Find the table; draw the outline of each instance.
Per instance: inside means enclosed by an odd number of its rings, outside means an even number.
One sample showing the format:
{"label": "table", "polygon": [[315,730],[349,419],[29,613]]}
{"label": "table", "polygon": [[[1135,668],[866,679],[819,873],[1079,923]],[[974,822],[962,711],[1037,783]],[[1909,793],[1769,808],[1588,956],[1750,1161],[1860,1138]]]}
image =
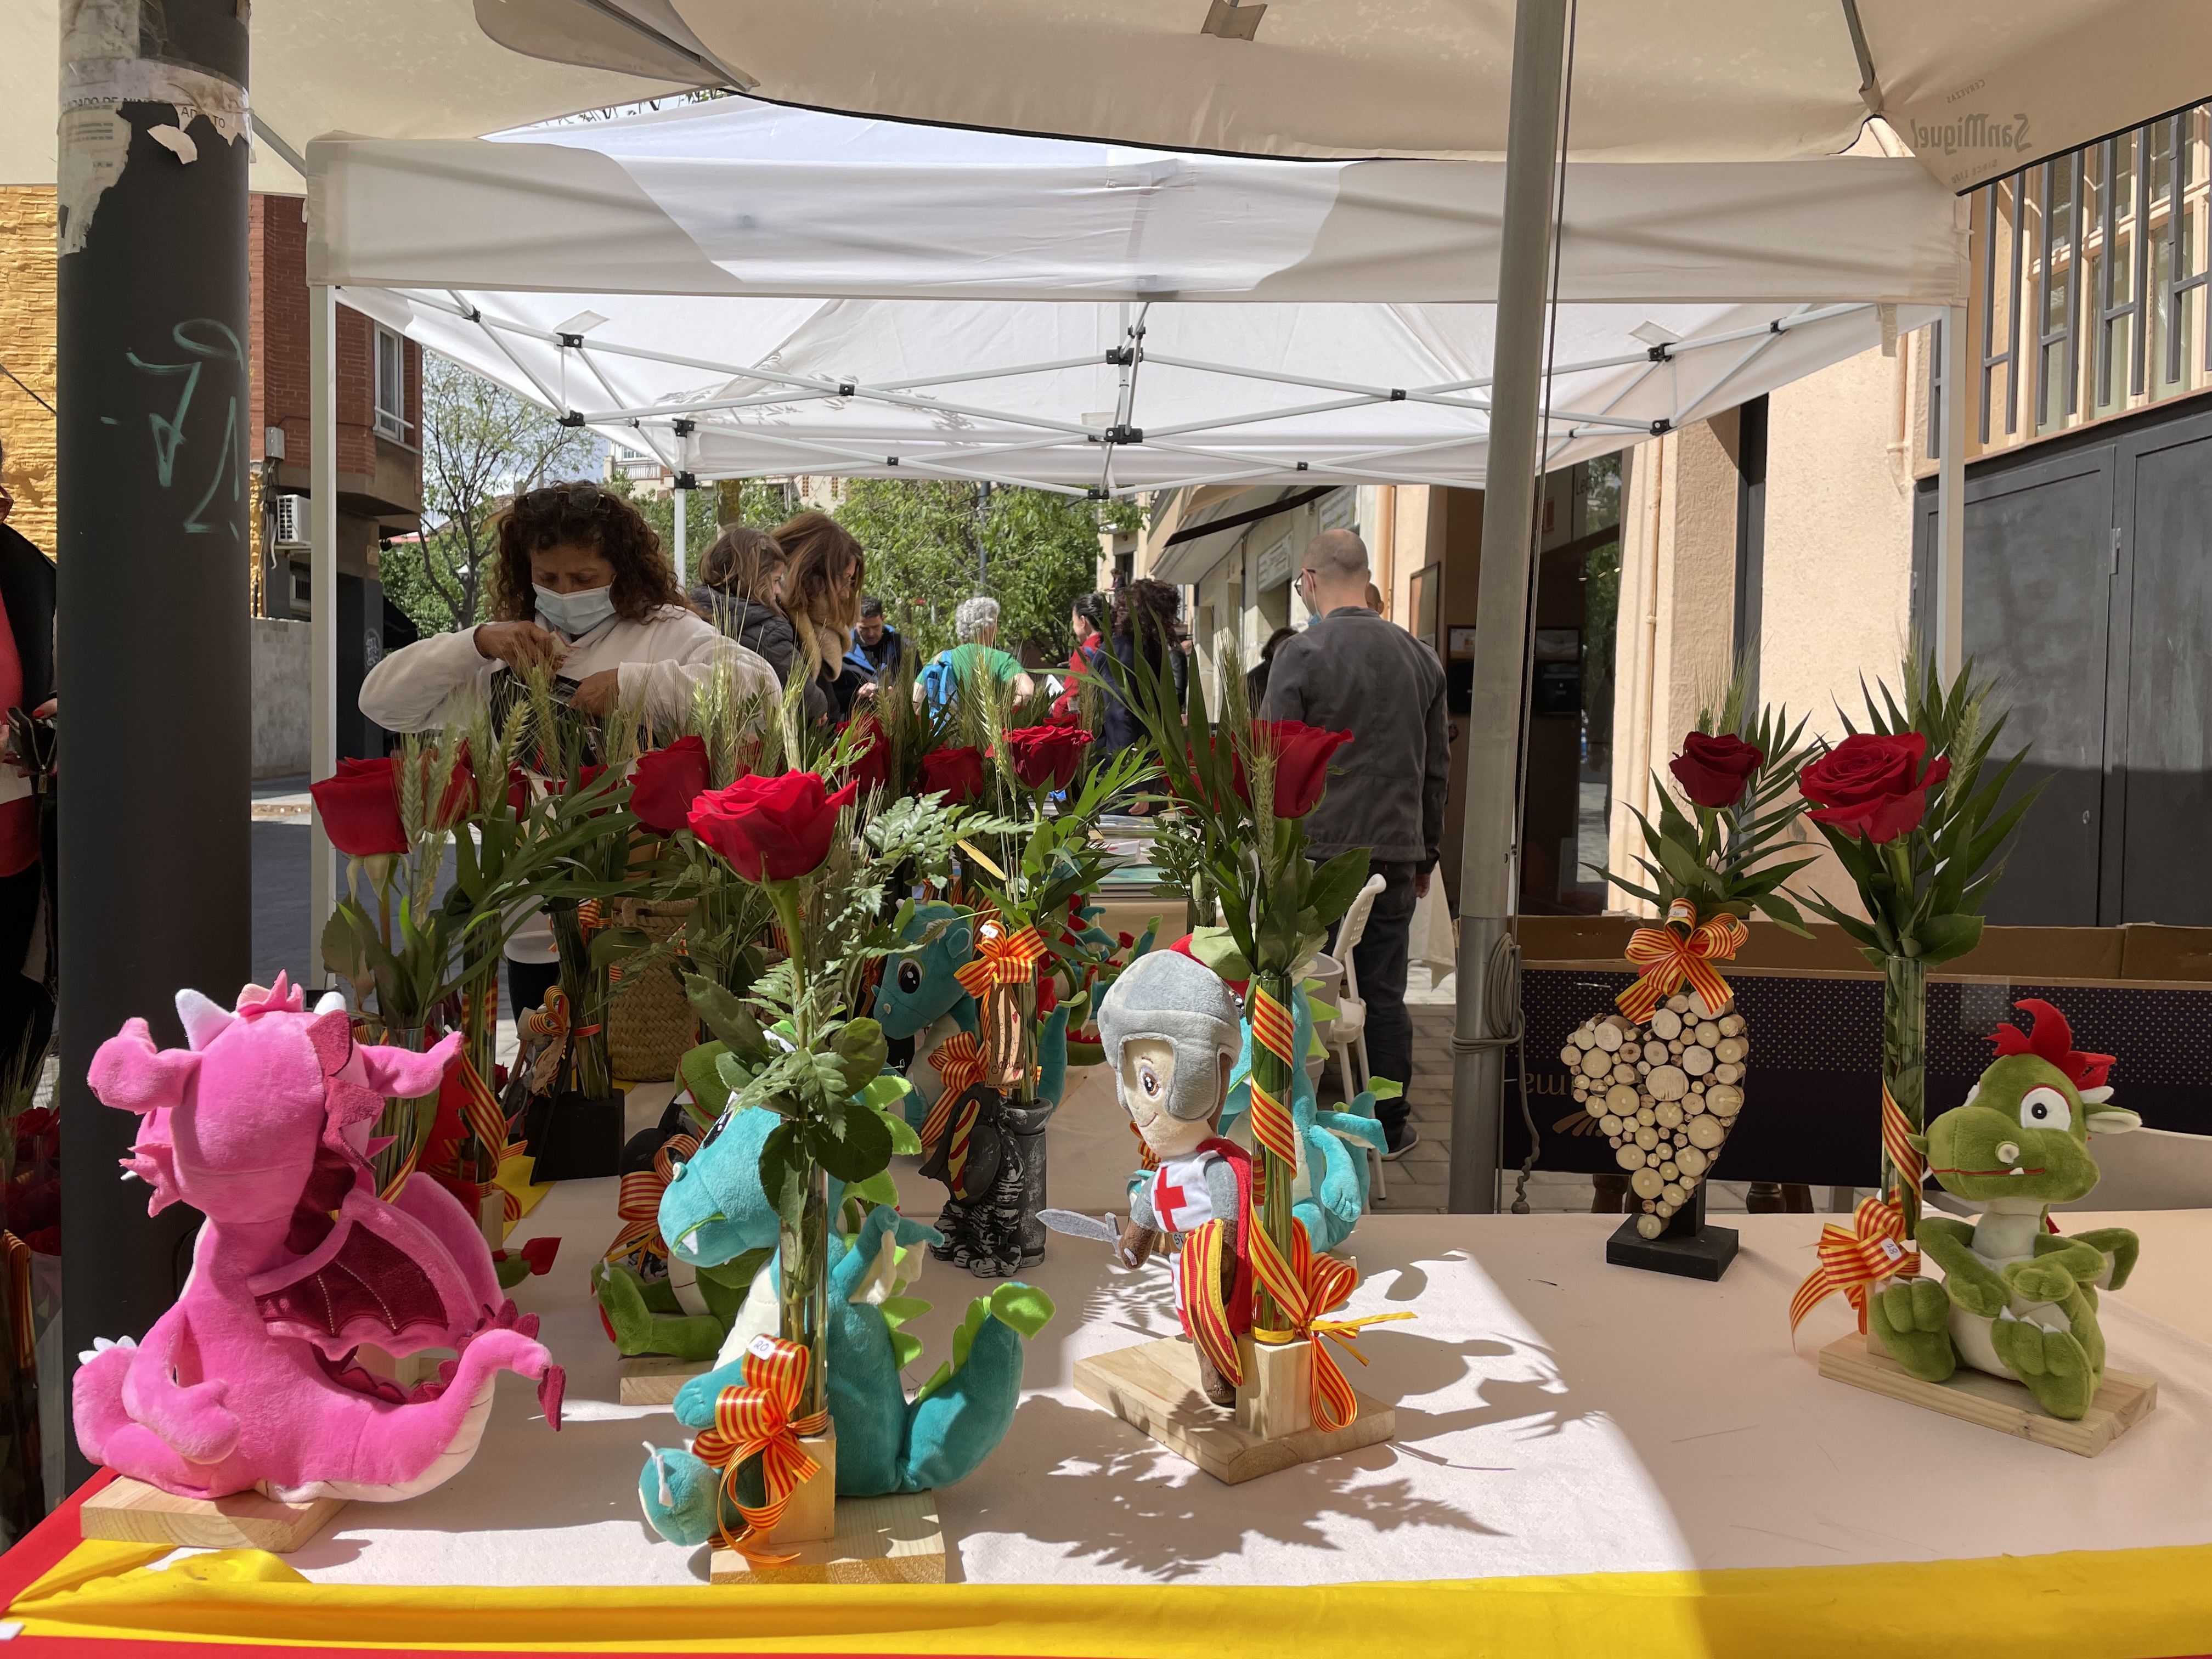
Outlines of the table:
{"label": "table", "polygon": [[[978,1474],[939,1496],[957,1583],[942,1589],[707,1589],[705,1554],[659,1543],[641,1523],[633,1493],[644,1439],[675,1440],[666,1409],[615,1405],[615,1358],[584,1296],[584,1271],[614,1232],[612,1182],[557,1187],[515,1236],[561,1235],[558,1267],[518,1292],[571,1372],[566,1427],[550,1435],[526,1384],[506,1381],[478,1458],[448,1486],[402,1505],[353,1504],[284,1568],[255,1557],[265,1582],[213,1583],[141,1571],[18,1602],[30,1637],[134,1632],[311,1643],[508,1643],[809,1652],[1268,1656],[1303,1642],[1334,1656],[1426,1653],[1705,1655],[1911,1653],[2133,1658],[2212,1650],[2212,1320],[2188,1276],[2212,1248],[2212,1211],[2133,1216],[2155,1271],[2106,1303],[2113,1362],[2160,1377],[2160,1409],[2101,1458],[2084,1461],[1821,1380],[1812,1356],[1850,1322],[1839,1300],[1814,1313],[1791,1350],[1785,1312],[1821,1218],[1742,1216],[1742,1253],[1717,1285],[1606,1267],[1607,1217],[1367,1217],[1352,1239],[1364,1274],[1353,1311],[1414,1308],[1419,1321],[1370,1329],[1361,1388],[1399,1403],[1395,1442],[1236,1487],[1220,1486],[1081,1399],[1071,1384],[1075,1359],[1173,1330],[1162,1271],[1111,1268],[1102,1249],[1061,1239],[1035,1273],[1061,1312],[1030,1348],[1024,1401],[1006,1442]],[[978,1280],[933,1263],[917,1290],[935,1309],[908,1326],[926,1344],[914,1377],[935,1366]],[[149,1563],[152,1551],[86,1546],[111,1574]],[[909,1207],[933,1209],[909,1176]]]}

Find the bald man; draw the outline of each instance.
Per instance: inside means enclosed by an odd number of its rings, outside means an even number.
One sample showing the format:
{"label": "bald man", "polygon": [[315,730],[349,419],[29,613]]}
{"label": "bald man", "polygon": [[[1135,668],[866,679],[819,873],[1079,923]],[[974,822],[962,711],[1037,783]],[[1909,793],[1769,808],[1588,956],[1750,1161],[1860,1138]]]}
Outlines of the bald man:
{"label": "bald man", "polygon": [[[1409,1082],[1413,1029],[1405,1005],[1410,926],[1417,899],[1427,893],[1442,838],[1449,770],[1444,673],[1432,649],[1370,609],[1368,552],[1356,534],[1334,529],[1316,537],[1304,554],[1297,585],[1316,620],[1274,653],[1267,686],[1265,716],[1354,734],[1338,753],[1326,795],[1306,822],[1311,852],[1319,860],[1363,847],[1385,883],[1353,955],[1360,993],[1367,1004],[1367,1047],[1374,1076]],[[1377,1104],[1392,1159],[1402,1156],[1417,1140],[1403,1097]]]}

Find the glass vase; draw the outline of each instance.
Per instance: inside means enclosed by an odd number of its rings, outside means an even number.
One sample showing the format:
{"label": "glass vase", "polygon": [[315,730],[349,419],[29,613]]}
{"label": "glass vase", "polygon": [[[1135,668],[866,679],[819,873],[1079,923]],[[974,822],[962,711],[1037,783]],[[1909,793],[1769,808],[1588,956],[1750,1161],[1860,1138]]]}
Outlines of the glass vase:
{"label": "glass vase", "polygon": [[1027,1107],[1035,1103],[1036,1085],[1036,986],[1034,982],[993,983],[986,988],[979,1013],[983,1035],[985,1076],[1018,1106]]}
{"label": "glass vase", "polygon": [[569,1005],[571,1066],[577,1091],[586,1099],[604,1099],[612,1092],[612,1079],[604,1025],[610,984],[606,970],[592,963],[589,938],[578,904],[571,902],[552,904],[549,914],[558,957],[559,984]]}
{"label": "glass vase", "polygon": [[[380,1194],[388,1200],[395,1197],[398,1187],[419,1161],[418,1149],[424,1142],[434,1121],[438,1095],[435,1090],[416,1097],[387,1097],[379,1117],[375,1135],[390,1142],[372,1161]],[[381,1039],[386,1044],[418,1054],[424,1052],[437,1035],[429,1025],[386,1026]]]}
{"label": "glass vase", "polygon": [[[1260,1223],[1285,1262],[1292,1257],[1291,1231],[1295,1164],[1260,1146],[1255,1133],[1255,1207]],[[1256,1030],[1251,1044],[1253,1085],[1281,1103],[1287,1116],[1290,1108],[1293,1059],[1286,1060],[1259,1040]],[[1254,975],[1251,1009],[1255,1013],[1261,998],[1272,999],[1284,1010],[1284,1028],[1293,1029],[1293,975],[1269,969]],[[1255,1329],[1285,1329],[1285,1317],[1270,1291],[1255,1280],[1254,1323]]]}
{"label": "glass vase", "polygon": [[[465,969],[460,994],[464,1055],[488,1090],[493,1088],[495,1077],[500,954],[481,933],[471,935],[464,946]],[[484,1146],[472,1131],[466,1138],[472,1169],[469,1177],[480,1184],[489,1182],[495,1176],[502,1146]]]}
{"label": "glass vase", "polygon": [[[1882,1084],[1887,1100],[1893,1101],[1911,1133],[1917,1135],[1924,1131],[1924,1054],[1926,1014],[1926,968],[1923,959],[1892,955],[1885,962],[1882,1058]],[[1922,1201],[1917,1174],[1901,1170],[1893,1161],[1885,1138],[1881,1173],[1883,1198],[1901,1210],[1907,1240],[1916,1237]]]}
{"label": "glass vase", "polygon": [[805,1347],[810,1358],[797,1416],[803,1419],[826,1411],[826,1350],[829,1215],[825,1173],[819,1164],[810,1164],[805,1177],[805,1194],[797,1225],[780,1221],[779,1336]]}

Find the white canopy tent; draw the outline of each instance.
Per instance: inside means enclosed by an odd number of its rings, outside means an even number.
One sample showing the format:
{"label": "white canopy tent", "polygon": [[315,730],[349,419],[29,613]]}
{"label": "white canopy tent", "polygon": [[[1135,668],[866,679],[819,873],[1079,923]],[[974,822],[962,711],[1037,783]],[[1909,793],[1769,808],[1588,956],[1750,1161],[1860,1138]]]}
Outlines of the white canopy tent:
{"label": "white canopy tent", "polygon": [[[1067,493],[1121,495],[1179,485],[1242,482],[1405,482],[1480,488],[1484,481],[1493,310],[1488,307],[750,300],[347,289],[343,300],[546,406],[698,479],[790,473],[983,478]],[[1589,305],[1562,308],[1547,459],[1562,465],[1727,409],[1934,319],[1934,307]]]}
{"label": "white canopy tent", "polygon": [[[732,99],[635,118],[455,143],[328,141],[311,146],[311,279],[344,287],[348,301],[544,404],[700,478],[785,472],[981,477],[1081,493],[1272,478],[1482,483],[1502,171],[1494,162],[1293,162],[1171,154],[827,116]],[[1550,455],[1563,463],[1726,408],[1921,324],[1963,295],[1963,227],[1955,202],[1907,161],[1832,158],[1784,163],[1578,165],[1568,179]]]}
{"label": "white canopy tent", "polygon": [[[635,64],[644,36],[720,62],[738,89],[797,106],[1016,131],[1059,133],[1161,146],[1286,155],[1504,155],[1516,0],[479,0],[483,27],[516,51],[569,63]],[[1621,161],[1771,159],[1840,152],[1869,112],[1884,115],[1945,186],[1959,190],[2202,98],[2212,8],[2188,0],[1577,0],[1571,154]]]}
{"label": "white canopy tent", "polygon": [[[1123,495],[1176,483],[1399,480],[1486,486],[1491,476],[1492,362],[1553,340],[1548,422],[1504,472],[1606,451],[1737,403],[1924,324],[1963,299],[1964,228],[1952,201],[1885,162],[1566,164],[1559,264],[1568,301],[1545,313],[1486,282],[1492,265],[1510,273],[1508,194],[1493,164],[1286,161],[1173,155],[708,106],[474,144],[315,143],[308,155],[318,318],[335,291],[580,422],[659,457],[684,477],[794,472],[988,477],[1090,495]],[[1492,298],[1528,320],[1501,340]],[[335,477],[335,454],[317,442],[318,479]]]}
{"label": "white canopy tent", "polygon": [[[331,140],[316,149],[310,280],[343,284],[823,298],[1494,301],[1504,171],[1498,162],[1369,161],[1287,164],[824,115],[733,97],[647,115],[501,133],[490,143]],[[1557,297],[1565,301],[1961,301],[1961,205],[1908,159],[1858,155],[1787,161],[1577,165],[1570,168]]]}

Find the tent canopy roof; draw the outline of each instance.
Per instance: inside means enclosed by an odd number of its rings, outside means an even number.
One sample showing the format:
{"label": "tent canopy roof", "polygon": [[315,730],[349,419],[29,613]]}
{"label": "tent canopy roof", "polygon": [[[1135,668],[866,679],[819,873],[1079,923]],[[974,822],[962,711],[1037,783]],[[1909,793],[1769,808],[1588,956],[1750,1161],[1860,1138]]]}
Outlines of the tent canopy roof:
{"label": "tent canopy roof", "polygon": [[[1492,163],[1298,161],[1164,154],[789,112],[729,99],[647,116],[471,143],[322,142],[311,146],[312,276],[432,346],[671,466],[703,477],[800,472],[994,478],[1085,494],[1265,479],[1480,483],[1486,467],[1498,177]],[[1738,403],[1916,325],[1956,297],[1963,252],[1955,202],[1904,162],[1832,158],[1788,163],[1578,166],[1567,183],[1566,302],[1557,313],[1553,460],[1604,452]]]}
{"label": "tent canopy roof", "polygon": [[[605,37],[610,15],[627,16],[623,60],[644,34],[665,32],[672,50],[690,43],[761,97],[817,108],[1162,146],[1283,155],[1501,155],[1504,150],[1515,0],[1269,0],[1249,40],[1204,32],[1218,7],[1203,0],[477,0],[485,29],[515,49],[574,62],[607,62],[580,43],[586,17]],[[1843,151],[1870,110],[1885,115],[1945,186],[1959,190],[2202,98],[2212,10],[2196,0],[1577,0],[1570,137],[1576,154],[1609,160],[1767,160]]]}
{"label": "tent canopy roof", "polygon": [[[1276,161],[1168,153],[825,115],[731,98],[649,115],[501,135],[501,142],[329,141],[315,144],[311,278],[354,285],[797,296],[1443,301],[1494,299],[1504,173],[1498,162]],[[1778,162],[1575,165],[1567,181],[1559,295],[1565,301],[1856,300],[1947,303],[1964,297],[1960,205],[1908,160],[1854,156]]]}

